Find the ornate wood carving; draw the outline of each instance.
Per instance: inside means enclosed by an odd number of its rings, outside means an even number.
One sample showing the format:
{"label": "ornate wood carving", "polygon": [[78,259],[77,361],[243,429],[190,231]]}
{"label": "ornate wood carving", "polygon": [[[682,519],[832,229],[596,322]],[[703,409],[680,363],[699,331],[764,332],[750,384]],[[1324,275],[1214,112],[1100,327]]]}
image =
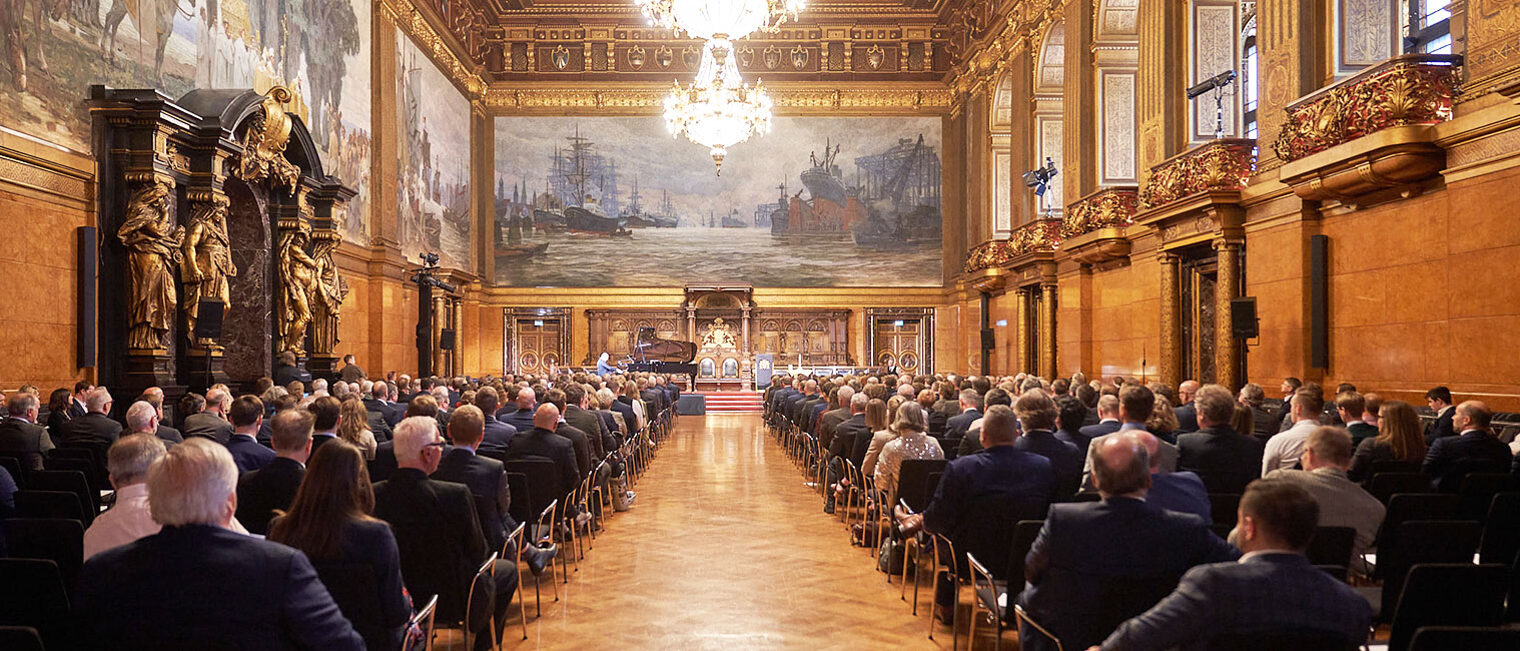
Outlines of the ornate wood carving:
{"label": "ornate wood carving", "polygon": [[1131,186],[1102,188],[1080,199],[1068,206],[1063,218],[1061,233],[1063,238],[1074,237],[1105,228],[1122,228],[1132,223],[1138,203],[1137,189]]}
{"label": "ornate wood carving", "polygon": [[866,327],[866,349],[872,357],[862,362],[874,366],[895,366],[899,369],[917,374],[934,373],[934,308],[866,308],[864,312]]}
{"label": "ornate wood carving", "polygon": [[527,373],[538,374],[546,373],[551,363],[561,367],[566,364],[571,348],[571,308],[503,308],[503,367],[506,372],[521,374]]}
{"label": "ornate wood carving", "polygon": [[1221,139],[1208,142],[1170,158],[1152,168],[1139,193],[1139,208],[1144,209],[1156,208],[1196,194],[1218,191],[1238,191],[1246,186],[1255,169],[1255,141],[1248,139]]}
{"label": "ornate wood carving", "polygon": [[1400,126],[1439,123],[1451,118],[1453,105],[1460,91],[1459,56],[1412,54],[1394,57],[1351,78],[1297,100],[1285,108],[1287,119],[1272,146],[1278,157],[1285,161],[1292,161],[1383,130]]}

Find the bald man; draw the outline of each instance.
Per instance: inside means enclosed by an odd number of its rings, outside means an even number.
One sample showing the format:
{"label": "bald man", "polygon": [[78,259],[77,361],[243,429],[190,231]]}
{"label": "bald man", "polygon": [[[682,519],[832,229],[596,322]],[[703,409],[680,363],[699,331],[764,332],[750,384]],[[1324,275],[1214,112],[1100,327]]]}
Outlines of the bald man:
{"label": "bald man", "polygon": [[1192,380],[1185,380],[1179,385],[1178,392],[1179,405],[1173,409],[1179,424],[1177,433],[1186,433],[1198,431],[1200,427],[1197,418],[1197,414],[1194,402],[1194,398],[1201,386],[1199,382]]}
{"label": "bald man", "polygon": [[[1084,649],[1101,642],[1110,631],[1092,624],[1101,618],[1101,597],[1114,581],[1181,574],[1198,564],[1235,561],[1240,553],[1212,532],[1200,517],[1165,510],[1145,500],[1151,485],[1151,465],[1146,446],[1133,435],[1117,434],[1093,442],[1093,480],[1102,496],[1102,502],[1053,504],[1044,524],[1025,561],[1025,578],[1030,584],[1020,599],[1033,618],[1057,636],[1065,649]],[[1025,628],[1020,635],[1028,651],[1039,651],[1056,648],[1047,637]]]}
{"label": "bald man", "polygon": [[533,458],[549,459],[554,462],[560,478],[560,489],[555,497],[562,497],[577,489],[581,476],[578,470],[573,442],[556,433],[560,423],[560,412],[554,404],[542,404],[533,412],[531,429],[519,432],[511,441],[506,453],[506,460]]}

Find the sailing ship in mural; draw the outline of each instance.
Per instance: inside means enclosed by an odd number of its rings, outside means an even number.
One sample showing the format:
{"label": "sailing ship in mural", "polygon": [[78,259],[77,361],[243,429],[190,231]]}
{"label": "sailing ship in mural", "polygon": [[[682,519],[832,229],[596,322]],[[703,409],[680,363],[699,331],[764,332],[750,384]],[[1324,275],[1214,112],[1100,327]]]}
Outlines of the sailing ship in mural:
{"label": "sailing ship in mural", "polygon": [[403,255],[414,262],[421,253],[438,253],[442,266],[467,270],[471,265],[471,224],[469,166],[469,102],[409,38],[399,32],[396,36],[398,59],[398,137],[401,145],[398,181],[398,235]]}
{"label": "sailing ship in mural", "polygon": [[543,286],[661,285],[695,280],[734,279],[766,286],[867,286],[881,281],[858,271],[871,263],[914,262],[896,284],[931,286],[940,285],[940,126],[937,118],[780,118],[771,134],[737,148],[720,178],[700,166],[702,150],[670,138],[657,118],[497,118],[496,276],[501,284]]}

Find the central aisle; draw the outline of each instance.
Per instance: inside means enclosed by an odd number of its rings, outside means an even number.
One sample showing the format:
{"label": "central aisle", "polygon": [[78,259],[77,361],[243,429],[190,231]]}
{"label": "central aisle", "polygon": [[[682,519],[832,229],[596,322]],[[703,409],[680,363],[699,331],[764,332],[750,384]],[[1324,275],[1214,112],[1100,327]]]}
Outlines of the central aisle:
{"label": "central aisle", "polygon": [[806,488],[796,467],[767,435],[759,414],[685,416],[635,490],[639,495],[631,511],[615,515],[568,585],[561,585],[561,601],[555,604],[546,584],[543,618],[534,620],[533,580],[526,581],[530,640],[519,643],[520,629],[514,620],[507,628],[506,648],[775,649],[933,648],[938,640],[949,646],[948,630],[927,640],[927,590],[917,618],[900,598],[896,578],[889,586],[864,548],[851,547],[839,519],[822,514],[820,497]]}

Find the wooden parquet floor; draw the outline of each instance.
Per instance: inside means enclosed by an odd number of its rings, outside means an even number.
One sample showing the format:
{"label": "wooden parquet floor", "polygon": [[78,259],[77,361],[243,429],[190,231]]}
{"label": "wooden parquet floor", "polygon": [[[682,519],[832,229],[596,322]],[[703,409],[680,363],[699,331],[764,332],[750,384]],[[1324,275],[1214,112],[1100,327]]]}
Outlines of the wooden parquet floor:
{"label": "wooden parquet floor", "polygon": [[[685,416],[634,490],[639,494],[632,510],[614,515],[560,593],[557,604],[545,583],[543,615],[535,620],[532,580],[527,580],[528,640],[521,640],[515,603],[502,648],[510,649],[862,649],[951,647],[948,627],[938,627],[934,641],[927,640],[928,591],[916,617],[900,598],[897,578],[889,585],[864,547],[852,547],[839,519],[823,514],[820,496],[805,486],[796,467],[768,435],[758,414]],[[991,635],[977,641],[991,649]],[[1004,643],[1017,648],[1010,633]]]}

